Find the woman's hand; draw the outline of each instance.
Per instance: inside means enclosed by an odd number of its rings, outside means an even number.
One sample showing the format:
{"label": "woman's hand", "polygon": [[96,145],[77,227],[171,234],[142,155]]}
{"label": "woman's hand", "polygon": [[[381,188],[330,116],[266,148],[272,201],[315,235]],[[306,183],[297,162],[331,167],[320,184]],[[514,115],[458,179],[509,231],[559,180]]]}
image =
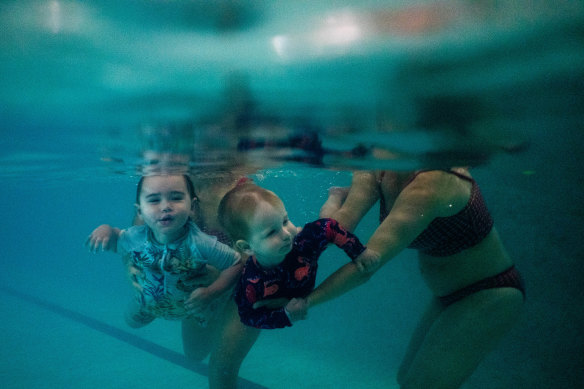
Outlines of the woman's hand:
{"label": "woman's hand", "polygon": [[362,272],[374,272],[378,270],[381,265],[381,258],[380,254],[370,249],[366,249],[355,259],[355,263],[358,269]]}
{"label": "woman's hand", "polygon": [[300,298],[294,298],[286,305],[285,310],[291,322],[294,322],[300,320],[304,320],[307,318],[308,310],[309,305],[306,299]]}

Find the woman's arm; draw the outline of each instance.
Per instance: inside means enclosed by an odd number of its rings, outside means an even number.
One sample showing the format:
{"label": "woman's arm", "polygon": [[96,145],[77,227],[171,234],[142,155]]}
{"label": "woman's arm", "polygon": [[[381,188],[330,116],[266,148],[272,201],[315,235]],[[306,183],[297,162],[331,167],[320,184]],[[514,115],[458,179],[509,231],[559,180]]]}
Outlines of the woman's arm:
{"label": "woman's arm", "polygon": [[367,282],[373,273],[369,273],[360,271],[355,263],[350,262],[340,268],[324,280],[318,287],[314,289],[306,299],[309,307],[310,308],[340,296],[366,282]]}
{"label": "woman's arm", "polygon": [[[372,267],[365,269],[369,271],[375,271],[397,255],[408,246],[418,236],[422,233],[435,218],[446,216],[453,213],[452,205],[449,200],[452,196],[451,181],[451,175],[438,171],[431,171],[419,175],[399,193],[393,206],[388,215],[376,230],[367,243],[368,248],[379,254],[379,261]],[[357,260],[358,267],[361,261]]]}
{"label": "woman's arm", "polygon": [[[412,242],[428,225],[439,213],[440,198],[435,175],[418,175],[398,196],[388,216],[376,230],[366,245],[367,249],[362,255],[357,258],[356,263],[349,263],[342,267],[322,282],[308,297],[309,307],[314,306],[337,297],[366,282],[376,270],[388,261],[396,256]],[[360,271],[360,267],[364,267],[367,272]]]}
{"label": "woman's arm", "polygon": [[354,171],[352,180],[351,187],[343,204],[340,209],[328,217],[335,219],[345,228],[350,231],[354,231],[360,221],[379,198],[379,193],[376,175],[374,172],[362,171]]}

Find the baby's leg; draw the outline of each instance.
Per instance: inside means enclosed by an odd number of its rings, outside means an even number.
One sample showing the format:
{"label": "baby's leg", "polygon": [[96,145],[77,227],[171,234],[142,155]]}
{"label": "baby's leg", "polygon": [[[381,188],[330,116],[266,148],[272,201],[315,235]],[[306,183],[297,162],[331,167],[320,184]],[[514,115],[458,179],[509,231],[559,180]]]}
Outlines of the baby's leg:
{"label": "baby's leg", "polygon": [[523,295],[517,289],[509,288],[483,290],[467,297],[445,308],[429,329],[411,363],[407,372],[402,373],[400,385],[402,389],[423,388],[452,389],[460,387],[476,368],[480,362],[495,346],[518,320],[523,302]]}
{"label": "baby's leg", "polygon": [[326,201],[321,208],[319,213],[319,217],[324,218],[329,218],[333,217],[334,213],[340,209],[346,198],[348,194],[350,187],[340,187],[334,186],[328,189],[328,197]]}

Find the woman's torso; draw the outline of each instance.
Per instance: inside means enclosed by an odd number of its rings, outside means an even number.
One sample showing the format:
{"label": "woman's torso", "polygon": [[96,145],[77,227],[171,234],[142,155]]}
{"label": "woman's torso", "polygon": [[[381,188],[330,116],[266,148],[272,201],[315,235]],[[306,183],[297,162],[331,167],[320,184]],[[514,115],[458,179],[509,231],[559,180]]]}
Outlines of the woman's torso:
{"label": "woman's torso", "polygon": [[[432,256],[419,252],[419,264],[422,276],[433,293],[437,296],[444,296],[482,279],[499,273],[512,265],[512,261],[507,254],[495,228],[490,228],[485,237],[473,246],[451,255],[441,256]],[[379,180],[382,202],[389,211],[403,188],[420,175],[427,174],[437,174],[438,182],[444,185],[447,189],[438,191],[444,197],[443,202],[455,204],[451,212],[447,217],[453,217],[468,205],[474,183],[449,172],[432,172],[420,172],[415,176],[411,173],[407,174],[386,172],[379,177]],[[456,173],[471,177],[467,170],[457,168]]]}

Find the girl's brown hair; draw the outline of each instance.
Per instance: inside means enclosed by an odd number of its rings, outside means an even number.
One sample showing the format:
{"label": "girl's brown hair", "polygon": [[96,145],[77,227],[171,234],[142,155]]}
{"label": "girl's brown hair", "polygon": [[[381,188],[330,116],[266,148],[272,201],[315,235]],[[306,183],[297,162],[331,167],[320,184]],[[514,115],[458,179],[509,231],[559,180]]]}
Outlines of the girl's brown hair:
{"label": "girl's brown hair", "polygon": [[[188,175],[184,174],[182,175],[185,181],[187,189],[190,199],[192,199],[196,197],[196,195],[193,183],[191,179]],[[144,180],[146,176],[142,176],[139,181],[137,185],[136,198],[136,204],[140,204],[140,197]]]}

